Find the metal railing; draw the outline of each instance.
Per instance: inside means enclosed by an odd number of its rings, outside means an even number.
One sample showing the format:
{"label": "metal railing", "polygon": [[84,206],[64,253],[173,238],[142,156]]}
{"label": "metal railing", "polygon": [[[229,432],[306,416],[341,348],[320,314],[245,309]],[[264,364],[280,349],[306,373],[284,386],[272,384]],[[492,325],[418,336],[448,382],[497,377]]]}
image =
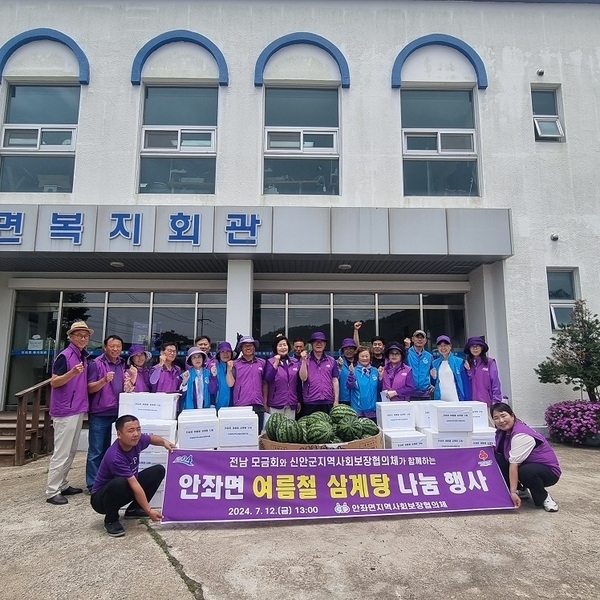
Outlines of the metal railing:
{"label": "metal railing", "polygon": [[[53,446],[53,432],[51,426],[51,420],[49,412],[50,396],[50,378],[16,393],[17,401],[17,415],[15,449],[15,457],[14,462],[15,466],[20,466],[29,460],[33,460],[42,455],[52,452]],[[29,433],[30,435],[29,454],[26,458],[26,442]],[[28,415],[31,414],[31,424],[27,425]]]}

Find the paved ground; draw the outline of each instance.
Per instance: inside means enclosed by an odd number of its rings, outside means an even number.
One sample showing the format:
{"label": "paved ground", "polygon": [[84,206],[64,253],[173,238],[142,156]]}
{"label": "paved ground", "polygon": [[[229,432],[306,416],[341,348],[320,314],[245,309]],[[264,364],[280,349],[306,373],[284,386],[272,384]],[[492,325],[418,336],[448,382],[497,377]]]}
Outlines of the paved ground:
{"label": "paved ground", "polygon": [[[428,517],[364,519],[266,524],[196,525],[146,525],[145,521],[125,521],[126,536],[114,540],[103,533],[102,518],[89,507],[89,496],[73,496],[68,506],[53,506],[43,502],[47,458],[23,467],[0,468],[0,599],[15,600],[157,598],[221,600],[371,600],[503,599],[507,598],[554,599],[600,599],[600,450],[556,447],[565,474],[551,492],[560,505],[560,512],[551,515],[527,503],[518,511]],[[84,454],[78,454],[71,484],[83,485]]]}

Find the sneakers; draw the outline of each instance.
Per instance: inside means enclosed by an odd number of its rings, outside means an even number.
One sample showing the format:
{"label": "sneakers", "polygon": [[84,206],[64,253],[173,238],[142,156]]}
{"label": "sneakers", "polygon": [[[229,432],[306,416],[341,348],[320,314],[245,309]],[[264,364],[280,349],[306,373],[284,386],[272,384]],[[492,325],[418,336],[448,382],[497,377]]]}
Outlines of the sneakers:
{"label": "sneakers", "polygon": [[134,508],[132,509],[127,509],[125,512],[124,518],[126,519],[130,519],[147,518],[148,514],[141,508]]}
{"label": "sneakers", "polygon": [[543,507],[545,511],[550,512],[557,512],[559,508],[558,504],[554,501],[550,495],[548,493],[547,497],[543,503]]}
{"label": "sneakers", "polygon": [[110,523],[104,523],[104,526],[109,536],[114,537],[120,537],[125,535],[125,531],[123,527],[119,521],[117,521]]}

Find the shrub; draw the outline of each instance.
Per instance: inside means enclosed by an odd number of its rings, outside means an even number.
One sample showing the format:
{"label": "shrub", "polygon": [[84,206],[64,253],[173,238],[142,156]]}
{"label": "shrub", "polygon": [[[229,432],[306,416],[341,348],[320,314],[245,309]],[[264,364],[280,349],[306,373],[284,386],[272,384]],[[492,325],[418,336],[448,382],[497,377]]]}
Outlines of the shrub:
{"label": "shrub", "polygon": [[592,436],[600,434],[600,401],[569,400],[550,405],[545,412],[545,419],[549,429],[550,436],[556,441],[577,444],[582,444]]}

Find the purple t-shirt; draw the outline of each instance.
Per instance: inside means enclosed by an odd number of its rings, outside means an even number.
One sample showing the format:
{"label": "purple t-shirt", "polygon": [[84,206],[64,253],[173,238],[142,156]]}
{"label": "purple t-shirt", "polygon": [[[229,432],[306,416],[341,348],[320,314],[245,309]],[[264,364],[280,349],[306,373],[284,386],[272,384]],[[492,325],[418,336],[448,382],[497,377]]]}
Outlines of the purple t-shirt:
{"label": "purple t-shirt", "polygon": [[106,452],[99,467],[92,489],[92,494],[96,492],[113,479],[117,477],[122,477],[129,478],[133,476],[137,477],[139,465],[139,454],[150,445],[150,435],[142,433],[140,439],[136,445],[128,451],[123,451],[118,439],[112,444]]}

